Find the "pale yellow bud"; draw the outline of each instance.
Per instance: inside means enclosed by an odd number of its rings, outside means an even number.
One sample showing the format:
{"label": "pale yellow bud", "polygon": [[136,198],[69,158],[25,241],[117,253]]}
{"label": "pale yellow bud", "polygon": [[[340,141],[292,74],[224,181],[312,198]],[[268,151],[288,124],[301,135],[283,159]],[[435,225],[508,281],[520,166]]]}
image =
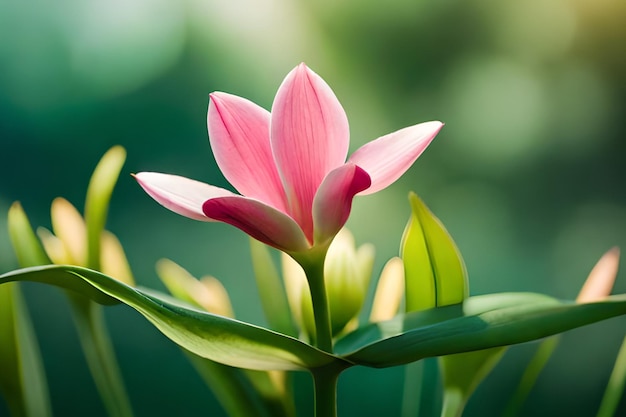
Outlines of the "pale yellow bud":
{"label": "pale yellow bud", "polygon": [[205,276],[200,279],[199,283],[201,287],[197,287],[197,292],[193,295],[197,303],[209,312],[223,316],[233,318],[234,314],[228,293],[222,283],[217,279],[211,276]]}
{"label": "pale yellow bud", "polygon": [[395,316],[398,312],[404,295],[404,267],[402,259],[398,257],[394,257],[386,263],[381,273],[378,283],[373,302],[370,317],[370,321],[375,322],[388,320]]}
{"label": "pale yellow bud", "polygon": [[[85,222],[78,210],[66,199],[59,197],[54,200],[51,206],[51,216],[54,234],[45,228],[38,228],[37,233],[50,260],[55,264],[66,264],[87,267],[87,232]],[[128,262],[122,246],[117,237],[104,229],[101,234],[100,253],[100,271],[128,285],[134,285],[134,279]]]}
{"label": "pale yellow bud", "polygon": [[72,259],[67,250],[63,242],[47,229],[40,226],[37,230],[37,234],[49,259],[55,264],[61,265],[64,264],[72,264]]}
{"label": "pale yellow bud", "polygon": [[586,303],[599,301],[607,297],[611,292],[618,272],[619,264],[620,252],[619,248],[614,247],[603,255],[594,267],[588,276],[576,300],[579,303]]}
{"label": "pale yellow bud", "polygon": [[80,266],[84,266],[86,262],[87,233],[85,223],[80,213],[70,202],[63,198],[59,197],[53,200],[51,207],[51,217],[53,232],[63,243],[71,264]]}
{"label": "pale yellow bud", "polygon": [[100,261],[102,272],[107,275],[111,276],[124,283],[131,286],[135,285],[134,279],[126,256],[121,243],[115,235],[108,231],[104,230],[101,236],[101,257]]}
{"label": "pale yellow bud", "polygon": [[162,259],[157,262],[156,268],[157,274],[173,296],[179,299],[201,308],[211,313],[221,315],[227,317],[234,317],[232,307],[226,290],[220,282],[213,277],[207,276],[199,280],[192,276],[188,271],[169,259]]}
{"label": "pale yellow bud", "polygon": [[374,250],[371,245],[365,245],[360,248],[360,252],[355,249],[355,241],[353,235],[346,229],[342,229],[337,235],[329,248],[324,267],[325,275],[325,281],[331,316],[331,324],[333,335],[341,332],[351,320],[357,316],[361,309],[366,296],[373,264]]}

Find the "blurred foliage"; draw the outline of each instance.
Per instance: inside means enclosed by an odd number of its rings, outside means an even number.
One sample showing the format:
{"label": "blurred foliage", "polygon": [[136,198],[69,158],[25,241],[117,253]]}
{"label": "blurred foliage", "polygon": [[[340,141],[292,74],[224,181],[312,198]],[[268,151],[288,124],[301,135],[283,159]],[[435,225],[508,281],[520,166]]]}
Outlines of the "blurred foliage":
{"label": "blurred foliage", "polygon": [[[232,297],[238,318],[256,323],[262,315],[255,288],[246,237],[234,228],[217,224],[202,224],[170,214],[147,197],[127,174],[144,170],[171,172],[228,187],[211,156],[204,125],[209,93],[217,89],[243,96],[268,108],[285,73],[303,60],[332,86],[345,108],[351,123],[353,149],[373,138],[411,124],[438,118],[447,125],[405,178],[384,192],[356,200],[349,225],[357,240],[376,243],[378,272],[387,258],[396,255],[409,208],[405,197],[410,189],[420,194],[453,236],[468,266],[471,294],[511,290],[539,291],[565,298],[574,298],[594,261],[612,245],[626,247],[625,143],[626,61],[622,52],[626,37],[626,3],[620,0],[486,1],[419,0],[359,1],[220,0],[34,1],[0,3],[0,208],[6,212],[13,200],[20,200],[35,224],[48,225],[50,201],[61,194],[80,207],[92,167],[108,148],[119,143],[129,151],[127,163],[113,197],[107,227],[122,240],[140,285],[162,288],[153,269],[156,260],[165,256],[187,266],[194,275],[213,274],[221,278]],[[219,408],[179,351],[128,309],[114,308],[106,313],[135,409],[146,415],[195,415]],[[624,331],[622,318],[566,334],[523,410],[530,415],[592,415],[596,410]],[[63,298],[52,288],[25,286],[24,291],[41,344],[56,415],[104,415],[104,410],[94,409],[96,394],[89,381]],[[372,371],[355,368],[342,377],[340,415],[388,415],[399,411],[401,370]],[[523,346],[511,349],[468,404],[466,415],[499,415],[534,349]],[[8,244],[5,216],[0,216],[0,271],[15,267]],[[626,279],[618,278],[615,292],[626,292]],[[298,397],[299,405],[306,417],[309,398]],[[82,402],[73,401],[77,389],[83,390]],[[296,376],[302,386],[310,383],[305,376]],[[141,348],[151,343],[150,355]],[[359,402],[361,409],[346,409]]]}

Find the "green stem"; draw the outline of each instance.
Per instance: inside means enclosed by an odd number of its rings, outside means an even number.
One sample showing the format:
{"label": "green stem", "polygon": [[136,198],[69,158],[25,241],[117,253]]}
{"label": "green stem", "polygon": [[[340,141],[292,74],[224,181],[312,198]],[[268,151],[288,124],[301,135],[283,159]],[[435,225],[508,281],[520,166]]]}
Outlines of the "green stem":
{"label": "green stem", "polygon": [[401,417],[416,417],[420,415],[421,401],[424,379],[424,361],[417,361],[409,364],[405,366],[404,375],[404,382],[402,399],[401,412]]}
{"label": "green stem", "polygon": [[466,399],[462,391],[458,389],[446,389],[444,395],[444,399],[441,417],[461,417],[465,406]]}
{"label": "green stem", "polygon": [[315,341],[315,346],[322,350],[332,353],[333,347],[329,305],[325,286],[324,275],[324,260],[325,256],[322,256],[309,263],[302,262],[301,265],[305,272],[309,286],[312,301],[316,334]]}
{"label": "green stem", "polygon": [[610,377],[608,385],[602,400],[600,408],[596,417],[610,417],[614,416],[622,396],[624,392],[624,388],[626,384],[626,337],[618,353],[614,368]]}
{"label": "green stem", "polygon": [[98,390],[109,415],[113,417],[132,417],[133,413],[126,393],[121,375],[105,324],[101,306],[84,297],[67,292],[73,311],[74,319],[86,359]]}
{"label": "green stem", "polygon": [[339,375],[348,365],[338,362],[334,362],[323,367],[311,370],[314,381],[314,394],[315,400],[314,417],[337,417],[337,384]]}
{"label": "green stem", "polygon": [[553,336],[545,339],[541,342],[535,354],[527,366],[525,371],[515,392],[511,398],[503,415],[506,417],[515,417],[521,414],[522,407],[529,395],[539,376],[558,345],[560,339],[559,336]]}

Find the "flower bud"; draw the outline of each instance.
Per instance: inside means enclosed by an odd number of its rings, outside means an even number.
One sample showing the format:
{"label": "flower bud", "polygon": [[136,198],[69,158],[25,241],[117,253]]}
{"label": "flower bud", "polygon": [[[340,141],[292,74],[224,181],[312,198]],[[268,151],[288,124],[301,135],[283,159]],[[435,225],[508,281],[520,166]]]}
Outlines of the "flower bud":
{"label": "flower bud", "polygon": [[377,286],[370,315],[370,321],[373,322],[388,320],[394,317],[398,313],[404,294],[404,268],[402,260],[395,256],[386,263],[381,273]]}
{"label": "flower bud", "polygon": [[620,252],[619,248],[615,247],[605,253],[596,264],[588,276],[576,300],[579,303],[586,303],[599,301],[609,296],[613,288],[614,283],[617,276],[619,265]]}
{"label": "flower bud", "polygon": [[222,284],[215,278],[210,276],[206,276],[198,280],[186,270],[171,260],[166,259],[162,259],[158,261],[156,266],[157,274],[173,296],[181,300],[201,308],[211,313],[227,317],[234,317],[232,306],[226,290]]}
{"label": "flower bud", "polygon": [[[64,198],[58,197],[53,202],[51,208],[51,216],[54,233],[42,227],[38,228],[37,233],[50,260],[55,264],[66,264],[87,267],[87,229],[83,218],[75,207]],[[103,230],[100,236],[100,256],[99,263],[101,272],[110,276],[128,285],[134,285],[134,279],[129,264],[122,246],[116,236],[109,231]]]}
{"label": "flower bud", "polygon": [[[336,236],[329,248],[324,265],[324,273],[325,285],[330,312],[331,328],[334,336],[338,334],[357,316],[361,309],[366,296],[372,272],[374,256],[374,249],[372,245],[363,245],[356,249],[354,238],[347,229],[343,229]],[[287,255],[283,255],[282,259],[283,267],[283,274],[287,295],[294,319],[304,333],[310,336],[314,335],[315,327],[311,298],[305,274],[300,265]]]}
{"label": "flower bud", "polygon": [[459,251],[443,225],[414,193],[410,193],[409,198],[412,210],[411,216],[404,233],[401,245],[401,256],[403,260],[405,269],[406,311],[424,310],[436,307],[461,303],[468,295],[468,284],[466,268]]}

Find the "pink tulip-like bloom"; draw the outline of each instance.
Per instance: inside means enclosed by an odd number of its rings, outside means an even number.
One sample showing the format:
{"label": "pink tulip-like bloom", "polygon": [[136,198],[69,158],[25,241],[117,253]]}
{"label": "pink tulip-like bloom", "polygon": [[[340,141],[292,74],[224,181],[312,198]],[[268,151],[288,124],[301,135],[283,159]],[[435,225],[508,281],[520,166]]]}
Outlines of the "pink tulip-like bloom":
{"label": "pink tulip-like bloom", "polygon": [[221,92],[211,93],[208,113],[208,130],[211,146],[217,163],[225,177],[241,194],[179,176],[148,172],[137,173],[136,179],[148,194],[165,207],[183,216],[202,221],[221,221],[239,228],[257,240],[292,254],[306,252],[313,248],[326,248],[347,220],[354,196],[374,193],[393,183],[411,166],[441,129],[442,123],[435,121],[418,124],[381,137],[361,147],[346,160],[349,144],[349,127],[345,112],[332,90],[321,78],[303,63],[289,73],[278,90],[270,112],[243,98]]}

